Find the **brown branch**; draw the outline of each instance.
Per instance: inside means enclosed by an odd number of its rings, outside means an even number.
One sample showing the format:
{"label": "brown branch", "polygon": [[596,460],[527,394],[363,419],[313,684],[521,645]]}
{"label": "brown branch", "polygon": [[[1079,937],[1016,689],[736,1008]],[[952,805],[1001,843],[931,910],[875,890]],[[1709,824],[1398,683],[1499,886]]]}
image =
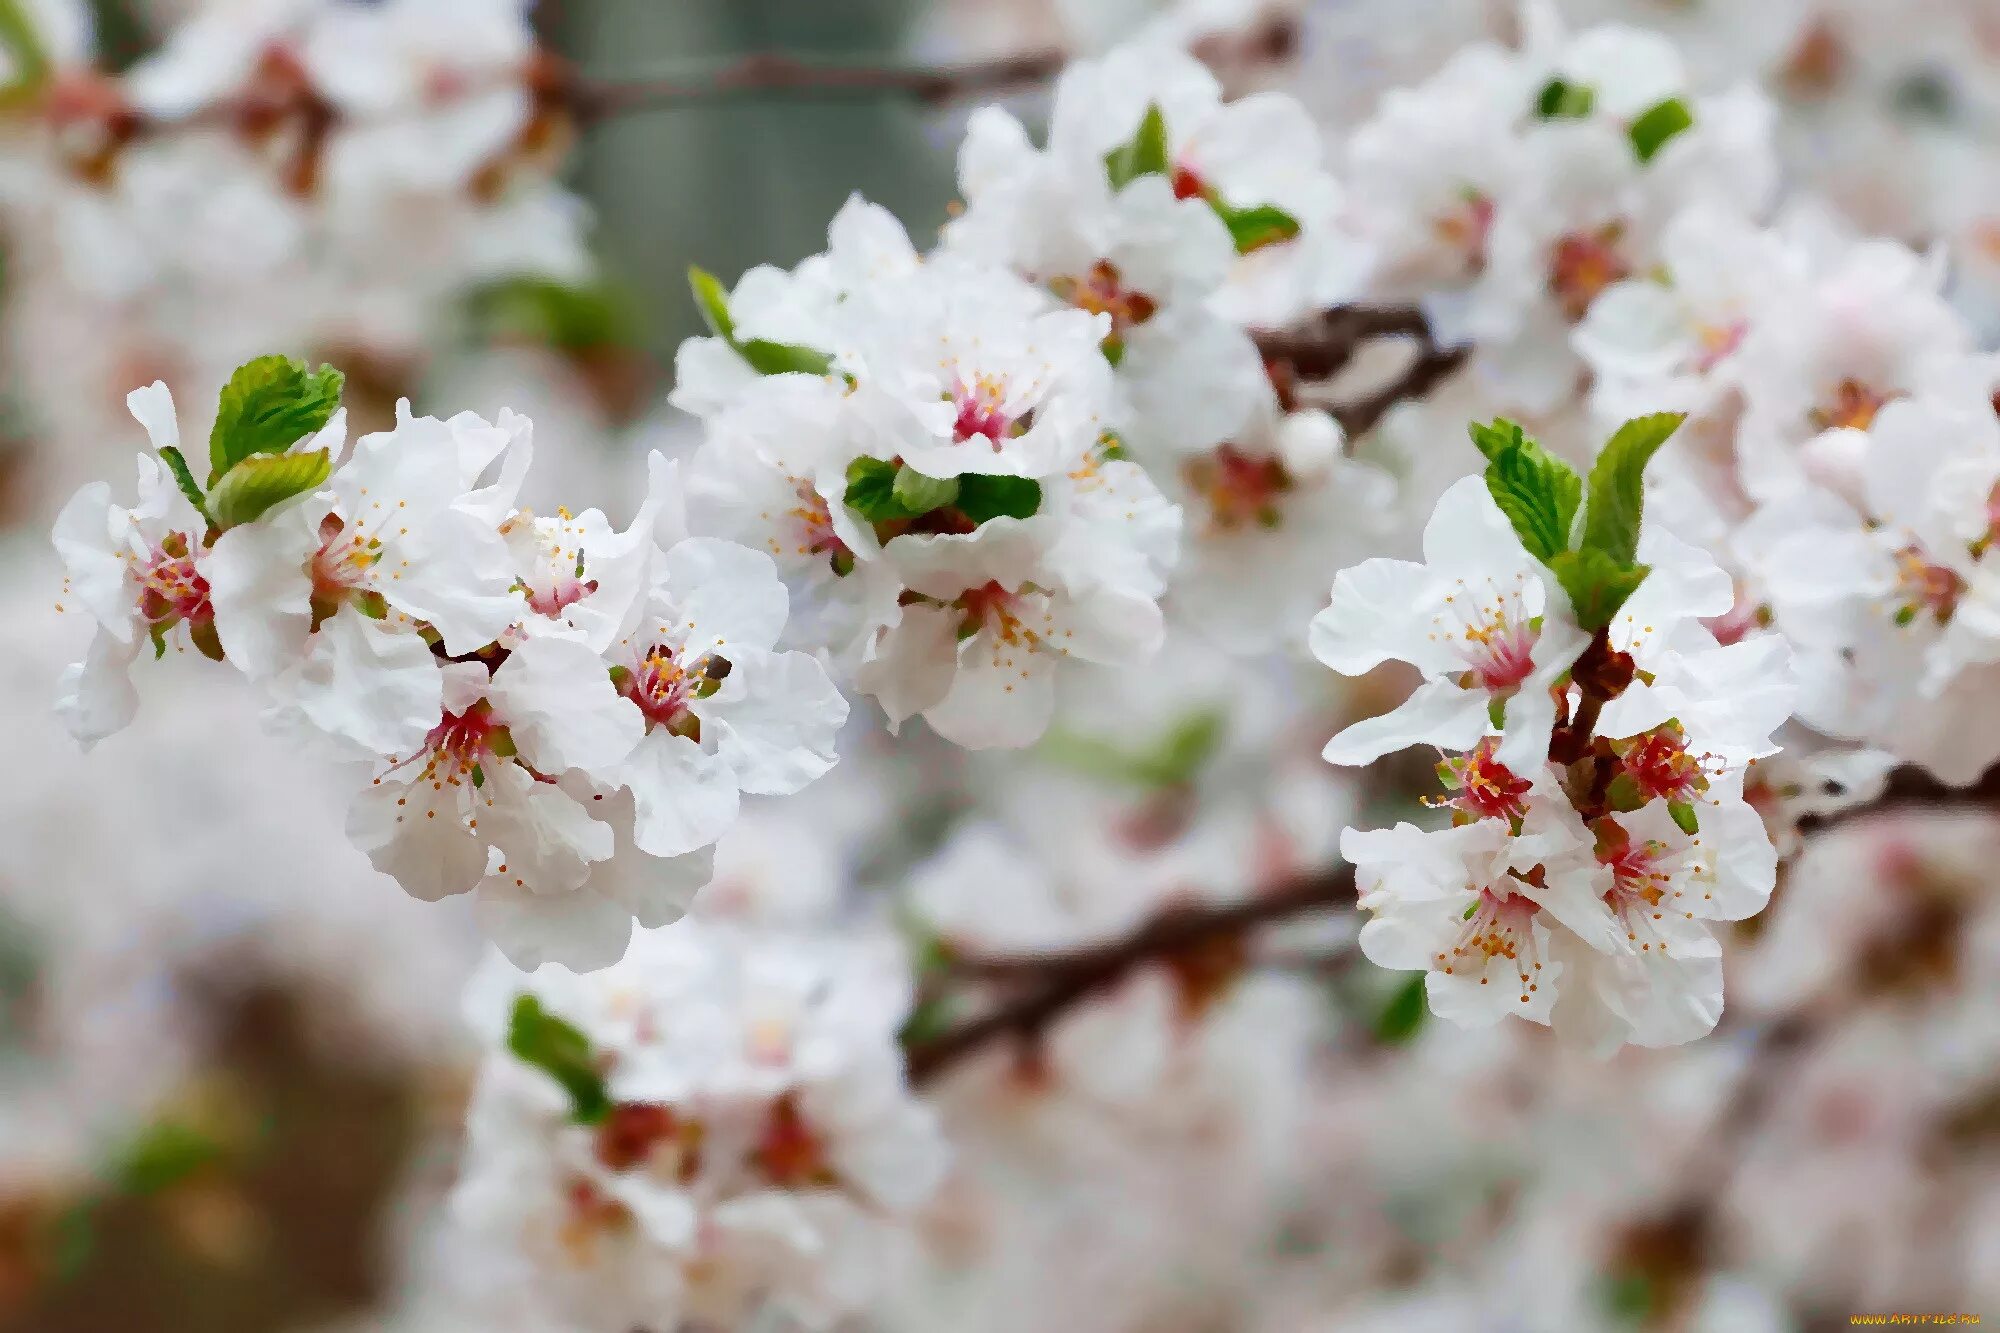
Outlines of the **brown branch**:
{"label": "brown branch", "polygon": [[1412,363],[1391,383],[1356,401],[1337,406],[1332,413],[1350,441],[1373,429],[1390,410],[1400,403],[1422,398],[1458,371],[1468,359],[1471,351],[1469,346],[1442,348],[1427,344]]}
{"label": "brown branch", "polygon": [[1345,865],[1298,878],[1249,899],[1217,907],[1179,907],[1167,910],[1123,938],[1060,954],[974,957],[955,960],[954,969],[969,975],[1019,986],[1023,992],[986,1013],[911,1043],[905,1052],[912,1084],[930,1082],[978,1051],[1004,1039],[1031,1043],[1073,1007],[1116,984],[1139,966],[1165,961],[1243,934],[1255,927],[1353,904],[1355,888],[1352,868]]}
{"label": "brown branch", "polygon": [[1441,347],[1436,341],[1422,312],[1414,307],[1345,305],[1328,308],[1304,323],[1285,330],[1256,332],[1252,335],[1283,404],[1288,408],[1296,403],[1298,385],[1328,382],[1344,370],[1362,347],[1375,339],[1389,337],[1413,340],[1418,345],[1414,357],[1394,379],[1359,398],[1330,409],[1351,441],[1368,432],[1398,403],[1422,397],[1456,372],[1470,355],[1467,347]]}
{"label": "brown branch", "polygon": [[1876,815],[1923,810],[1982,810],[2000,814],[2000,764],[1995,765],[1966,787],[1949,785],[1918,766],[1905,764],[1892,771],[1882,792],[1869,801],[1823,815],[1808,815],[1800,819],[1801,832],[1819,832]]}

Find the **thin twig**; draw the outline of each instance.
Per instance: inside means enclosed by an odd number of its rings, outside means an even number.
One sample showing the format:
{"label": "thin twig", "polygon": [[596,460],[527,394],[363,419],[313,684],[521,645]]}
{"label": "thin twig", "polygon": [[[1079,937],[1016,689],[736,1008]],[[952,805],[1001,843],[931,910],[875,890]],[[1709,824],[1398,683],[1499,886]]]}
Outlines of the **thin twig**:
{"label": "thin twig", "polygon": [[1800,820],[1801,832],[1818,832],[1879,814],[1925,810],[1979,810],[2000,813],[2000,765],[1995,765],[1970,784],[1962,787],[1949,785],[1916,765],[1902,765],[1890,773],[1884,790],[1871,800],[1822,815],[1807,815]]}
{"label": "thin twig", "polygon": [[974,1053],[999,1040],[1033,1041],[1071,1008],[1117,983],[1133,970],[1264,925],[1353,904],[1355,889],[1352,868],[1344,865],[1298,878],[1253,898],[1217,907],[1178,907],[1165,911],[1125,937],[1071,952],[1042,955],[991,956],[957,960],[954,968],[985,979],[1012,981],[1025,987],[1024,992],[982,1015],[915,1042],[906,1051],[911,1083],[928,1083]]}
{"label": "thin twig", "polygon": [[1252,334],[1282,401],[1291,406],[1299,384],[1323,384],[1340,374],[1362,347],[1377,339],[1388,337],[1412,340],[1418,345],[1414,357],[1393,380],[1355,400],[1339,404],[1330,410],[1351,441],[1368,432],[1398,403],[1423,397],[1458,370],[1469,357],[1470,348],[1439,346],[1423,313],[1415,307],[1344,305],[1326,309],[1302,324],[1285,330]]}
{"label": "thin twig", "polygon": [[1472,349],[1468,346],[1441,348],[1427,344],[1412,363],[1391,383],[1358,400],[1335,407],[1331,413],[1341,425],[1348,439],[1353,440],[1373,429],[1392,408],[1403,402],[1422,398],[1454,374],[1465,364]]}

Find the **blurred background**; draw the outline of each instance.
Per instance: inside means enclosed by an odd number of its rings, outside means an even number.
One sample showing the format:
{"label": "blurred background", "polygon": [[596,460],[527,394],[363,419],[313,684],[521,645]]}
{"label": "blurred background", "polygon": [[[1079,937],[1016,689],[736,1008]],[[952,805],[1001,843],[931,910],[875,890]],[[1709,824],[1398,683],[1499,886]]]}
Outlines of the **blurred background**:
{"label": "blurred background", "polygon": [[[1515,6],[1486,0],[544,0],[536,6],[463,0],[0,0],[0,725],[10,741],[0,791],[0,1329],[20,1332],[489,1329],[456,1313],[451,1290],[480,1272],[441,1225],[476,1049],[459,1004],[480,945],[461,903],[415,903],[345,841],[342,781],[261,731],[245,690],[197,660],[150,673],[139,723],[83,757],[49,711],[57,677],[88,631],[58,614],[49,521],[79,483],[123,476],[141,442],[122,397],[157,376],[175,388],[189,432],[235,364],[274,349],[341,366],[358,429],[380,427],[403,396],[420,412],[523,410],[537,422],[536,502],[628,512],[647,449],[685,450],[691,428],[666,405],[675,345],[699,328],[685,273],[790,264],[823,247],[826,222],[852,191],[892,208],[922,243],[950,214],[956,146],[969,110],[997,96],[1035,124],[1059,61],[1165,24],[1238,91],[1282,87],[1308,103],[1334,147],[1389,88],[1428,76],[1465,43],[1513,37]],[[959,1165],[866,1328],[1157,1330],[1819,1329],[1866,1310],[2000,1312],[2000,917],[1993,885],[2000,822],[1976,813],[1874,818],[1810,840],[1769,911],[1729,942],[1731,1011],[1710,1041],[1598,1063],[1563,1053],[1524,1023],[1475,1034],[1431,1024],[1401,977],[1369,970],[1324,931],[1280,942],[1291,964],[1249,978],[1160,1019],[1164,979],[1144,976],[1054,1033],[1043,1077],[1076,1093],[1057,1108],[1023,1112],[1020,1069],[971,1068],[939,1089]],[[1129,737],[1209,718],[1203,773],[1131,780],[1091,735],[1023,757],[970,756],[911,735],[892,745],[857,708],[839,770],[804,796],[753,818],[724,844],[722,880],[813,875],[949,912],[950,891],[1003,894],[1024,875],[1088,895],[1104,875],[1181,888],[1219,857],[1278,870],[1325,863],[1342,824],[1394,818],[1428,776],[1386,763],[1354,779],[1318,763],[1321,741],[1397,682],[1349,684],[1287,662],[1235,666],[1184,644],[1159,680],[1079,680],[1063,716]],[[1701,81],[1757,80],[1779,104],[1786,175],[1867,229],[1964,255],[1963,309],[1991,335],[2000,258],[2000,8],[1987,0],[1565,0],[1565,18],[1643,22],[1679,37]],[[298,118],[311,25],[341,6],[391,15],[355,41],[354,105],[412,103],[406,116]],[[881,87],[741,91],[716,76],[756,51],[881,72]],[[1426,463],[1427,440],[1457,441],[1468,405],[1400,412],[1383,437],[1439,477],[1473,460]],[[907,75],[1022,58],[974,97],[919,95]],[[1166,1031],[1173,1059],[1110,1058]],[[638,84],[645,96],[599,103],[595,89]]]}

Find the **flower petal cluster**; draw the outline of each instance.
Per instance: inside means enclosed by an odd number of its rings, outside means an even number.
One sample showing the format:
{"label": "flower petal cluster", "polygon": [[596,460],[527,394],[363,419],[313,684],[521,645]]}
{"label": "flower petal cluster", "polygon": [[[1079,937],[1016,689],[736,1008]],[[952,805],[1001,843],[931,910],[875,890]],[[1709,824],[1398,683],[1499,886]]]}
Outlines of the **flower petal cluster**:
{"label": "flower petal cluster", "polygon": [[[54,541],[68,571],[66,597],[96,622],[91,649],[66,677],[60,713],[86,745],[119,729],[137,707],[129,671],[142,646],[183,642],[236,667],[266,696],[274,726],[371,772],[348,814],[349,835],[377,868],[425,901],[473,892],[485,930],[518,963],[602,967],[622,955],[633,926],[673,921],[709,876],[713,845],[736,819],[741,793],[794,793],[828,770],[847,705],[814,657],[778,648],[790,601],[769,556],[713,538],[687,538],[676,532],[677,473],[654,455],[648,498],[622,532],[596,511],[540,517],[514,504],[530,460],[532,425],[517,414],[420,418],[401,405],[394,429],[345,443],[342,413],[283,398],[284,372],[267,359],[244,368],[225,392],[215,473],[203,494],[182,457],[172,399],[162,384],[134,392],[130,403],[159,455],[140,457],[137,506],[118,506],[102,483],[84,487],[58,517]],[[259,422],[292,410],[325,424],[295,442],[255,435]]]}
{"label": "flower petal cluster", "polygon": [[944,1168],[945,1148],[932,1112],[907,1090],[895,1037],[911,1001],[908,962],[893,936],[863,932],[788,932],[711,914],[639,934],[623,963],[585,977],[550,968],[525,976],[495,959],[467,993],[474,1024],[494,1036],[474,1097],[464,1169],[452,1202],[456,1224],[479,1247],[507,1257],[514,1278],[495,1304],[526,1299],[559,1327],[621,1333],[633,1327],[670,1328],[690,1319],[733,1328],[764,1310],[822,1326],[875,1296],[885,1238],[933,1192]]}
{"label": "flower petal cluster", "polygon": [[1027,745],[1047,727],[1058,663],[1071,654],[1092,662],[1135,666],[1157,650],[1164,631],[1159,601],[1178,548],[1180,513],[1114,445],[1112,369],[1101,348],[1112,317],[1069,307],[1008,271],[948,253],[921,257],[886,212],[854,198],[831,225],[828,250],[789,274],[753,269],[727,296],[715,289],[710,312],[718,335],[682,346],[675,402],[707,419],[710,432],[689,467],[694,530],[768,552],[785,583],[813,608],[787,631],[786,645],[819,653],[880,704],[893,726],[920,712],[939,734],[968,747]]}
{"label": "flower petal cluster", "polygon": [[[1732,580],[1702,552],[1631,516],[1638,579],[1609,617],[1579,608],[1601,605],[1602,588],[1586,570],[1619,542],[1586,514],[1584,545],[1531,556],[1518,517],[1525,482],[1496,463],[1487,478],[1466,478],[1445,492],[1425,532],[1425,564],[1376,559],[1342,572],[1312,634],[1316,654],[1336,671],[1360,675],[1393,656],[1413,663],[1426,678],[1406,703],[1389,714],[1350,725],[1327,745],[1328,760],[1357,765],[1417,743],[1436,745],[1448,826],[1345,831],[1340,850],[1358,871],[1364,954],[1381,966],[1424,971],[1431,1010],[1462,1025],[1482,1026],[1514,1013],[1593,1050],[1678,1044],[1707,1034],[1722,1013],[1722,954],[1711,927],[1761,911],[1775,884],[1776,852],[1743,787],[1753,764],[1777,751],[1770,737],[1793,707],[1788,644],[1769,634],[1721,644],[1703,623],[1726,614],[1736,601]],[[1602,463],[1591,475],[1592,505],[1614,513],[1621,503]],[[1605,451],[1614,472],[1620,436]]]}

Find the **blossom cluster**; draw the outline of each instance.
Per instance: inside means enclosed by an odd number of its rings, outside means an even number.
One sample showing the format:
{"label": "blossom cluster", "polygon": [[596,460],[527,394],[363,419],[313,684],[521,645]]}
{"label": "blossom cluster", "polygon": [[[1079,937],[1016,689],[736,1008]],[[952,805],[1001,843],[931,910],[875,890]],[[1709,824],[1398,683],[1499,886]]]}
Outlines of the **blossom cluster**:
{"label": "blossom cluster", "polygon": [[1358,873],[1365,954],[1385,967],[1424,970],[1430,1007],[1443,1018],[1481,1026],[1512,1012],[1593,1048],[1678,1044],[1708,1033],[1722,1013],[1721,951],[1711,926],[1760,912],[1773,889],[1777,857],[1760,816],[1743,798],[1747,767],[1776,750],[1770,735],[1790,715],[1789,645],[1774,635],[1721,644],[1703,621],[1727,614],[1735,601],[1730,577],[1703,553],[1642,520],[1642,470],[1681,419],[1668,414],[1630,421],[1606,445],[1585,481],[1506,421],[1472,430],[1489,470],[1447,489],[1424,532],[1424,564],[1377,558],[1342,572],[1313,631],[1314,652],[1333,669],[1357,675],[1394,658],[1416,666],[1425,682],[1394,712],[1354,724],[1328,742],[1327,759],[1353,765],[1417,743],[1439,746],[1449,828],[1346,831],[1340,848]]}
{"label": "blossom cluster", "polygon": [[880,1298],[886,1237],[935,1191],[946,1154],[933,1112],[909,1093],[895,1036],[911,1005],[909,963],[893,933],[879,929],[708,908],[667,931],[642,931],[618,966],[580,977],[549,967],[527,977],[495,958],[468,991],[472,1022],[493,1039],[472,1101],[464,1169],[452,1201],[456,1225],[486,1252],[499,1279],[474,1302],[511,1328],[588,1329],[675,1328],[692,1319],[725,1328],[780,1315],[819,1328]]}
{"label": "blossom cluster", "polygon": [[68,672],[60,711],[86,744],[122,729],[138,706],[131,670],[142,652],[189,648],[238,668],[269,700],[271,725],[372,772],[348,811],[348,833],[376,866],[422,900],[475,892],[483,925],[516,961],[601,966],[622,954],[634,920],[657,926],[676,918],[708,876],[712,845],[734,820],[741,792],[794,792],[830,768],[846,705],[814,658],[776,648],[789,604],[769,557],[722,541],[682,537],[673,469],[655,456],[647,501],[623,531],[595,510],[538,516],[514,504],[532,458],[532,425],[522,416],[415,418],[404,403],[394,429],[346,441],[338,373],[271,356],[244,365],[223,390],[210,445],[212,467],[204,488],[184,457],[173,400],[161,383],[133,392],[128,403],[156,450],[139,456],[136,503],[116,504],[106,483],[86,485],[58,516],[54,540],[68,570],[64,596],[97,625],[86,659]]}
{"label": "blossom cluster", "polygon": [[96,8],[85,0],[41,0],[12,7],[0,57],[0,214],[12,260],[0,324],[13,370],[7,385],[59,445],[31,462],[59,482],[104,466],[95,444],[113,434],[117,399],[133,384],[159,376],[185,391],[218,381],[244,359],[273,347],[304,347],[370,374],[385,410],[460,324],[461,302],[488,291],[591,281],[584,207],[555,178],[573,134],[554,87],[555,66],[539,49],[522,0],[389,0],[153,7],[177,12],[126,16],[162,25],[159,44],[116,73],[119,31],[98,32]]}

